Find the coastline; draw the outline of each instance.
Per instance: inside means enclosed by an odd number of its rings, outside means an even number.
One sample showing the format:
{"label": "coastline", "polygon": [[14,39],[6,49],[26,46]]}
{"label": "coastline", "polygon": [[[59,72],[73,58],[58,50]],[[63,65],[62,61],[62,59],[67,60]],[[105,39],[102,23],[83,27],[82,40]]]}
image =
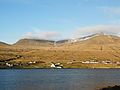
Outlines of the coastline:
{"label": "coastline", "polygon": [[97,88],[96,90],[120,90],[120,85],[114,85],[110,86],[105,86]]}

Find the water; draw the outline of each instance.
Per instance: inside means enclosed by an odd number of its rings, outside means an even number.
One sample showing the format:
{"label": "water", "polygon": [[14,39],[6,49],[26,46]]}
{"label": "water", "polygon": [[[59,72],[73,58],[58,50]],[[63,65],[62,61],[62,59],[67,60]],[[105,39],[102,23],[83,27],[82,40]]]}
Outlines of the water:
{"label": "water", "polygon": [[120,85],[120,69],[1,69],[0,72],[0,90],[95,90],[96,87],[110,85],[116,85],[114,84]]}

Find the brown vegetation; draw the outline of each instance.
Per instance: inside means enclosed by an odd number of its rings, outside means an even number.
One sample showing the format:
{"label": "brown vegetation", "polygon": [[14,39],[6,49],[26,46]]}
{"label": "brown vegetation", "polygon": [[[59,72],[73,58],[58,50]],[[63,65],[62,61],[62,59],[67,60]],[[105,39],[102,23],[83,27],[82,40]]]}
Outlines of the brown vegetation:
{"label": "brown vegetation", "polygon": [[[25,42],[19,43],[14,44],[16,45],[7,46],[5,45],[0,47],[0,60],[8,59],[12,58],[16,58],[17,55],[23,56],[22,57],[15,60],[13,60],[17,62],[20,61],[24,62],[31,61],[36,61],[53,62],[61,62],[65,63],[74,60],[76,62],[78,62],[86,60],[96,60],[100,61],[105,60],[116,61],[120,61],[120,38],[115,36],[104,35],[100,35],[95,37],[94,37],[90,39],[83,41],[76,42],[72,43],[65,43],[54,46],[53,44],[51,47],[51,43],[49,46],[48,43],[44,47],[43,43],[41,46],[37,44],[38,45],[33,45],[34,41],[32,41],[32,44],[27,46],[27,43],[26,44],[22,44]],[[26,42],[28,41],[24,41]],[[46,44],[45,42],[44,44]]]}

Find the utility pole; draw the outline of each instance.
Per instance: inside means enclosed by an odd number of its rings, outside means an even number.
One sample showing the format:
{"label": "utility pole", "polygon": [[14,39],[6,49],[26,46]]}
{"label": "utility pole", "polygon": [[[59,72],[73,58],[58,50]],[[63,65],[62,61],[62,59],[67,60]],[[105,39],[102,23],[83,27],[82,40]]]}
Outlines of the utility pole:
{"label": "utility pole", "polygon": [[56,46],[56,41],[54,41],[54,46]]}
{"label": "utility pole", "polygon": [[102,52],[103,48],[102,45],[100,49]]}

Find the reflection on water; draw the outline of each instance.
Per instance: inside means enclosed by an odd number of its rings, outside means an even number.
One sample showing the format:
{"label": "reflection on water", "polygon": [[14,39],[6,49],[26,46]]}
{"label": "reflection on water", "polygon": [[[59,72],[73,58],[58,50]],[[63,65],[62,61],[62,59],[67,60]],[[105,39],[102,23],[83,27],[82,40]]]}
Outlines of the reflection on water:
{"label": "reflection on water", "polygon": [[0,70],[0,90],[95,90],[96,87],[108,85],[113,85],[117,84],[120,85],[120,70],[118,69],[16,69],[12,70],[8,69],[9,70]]}

